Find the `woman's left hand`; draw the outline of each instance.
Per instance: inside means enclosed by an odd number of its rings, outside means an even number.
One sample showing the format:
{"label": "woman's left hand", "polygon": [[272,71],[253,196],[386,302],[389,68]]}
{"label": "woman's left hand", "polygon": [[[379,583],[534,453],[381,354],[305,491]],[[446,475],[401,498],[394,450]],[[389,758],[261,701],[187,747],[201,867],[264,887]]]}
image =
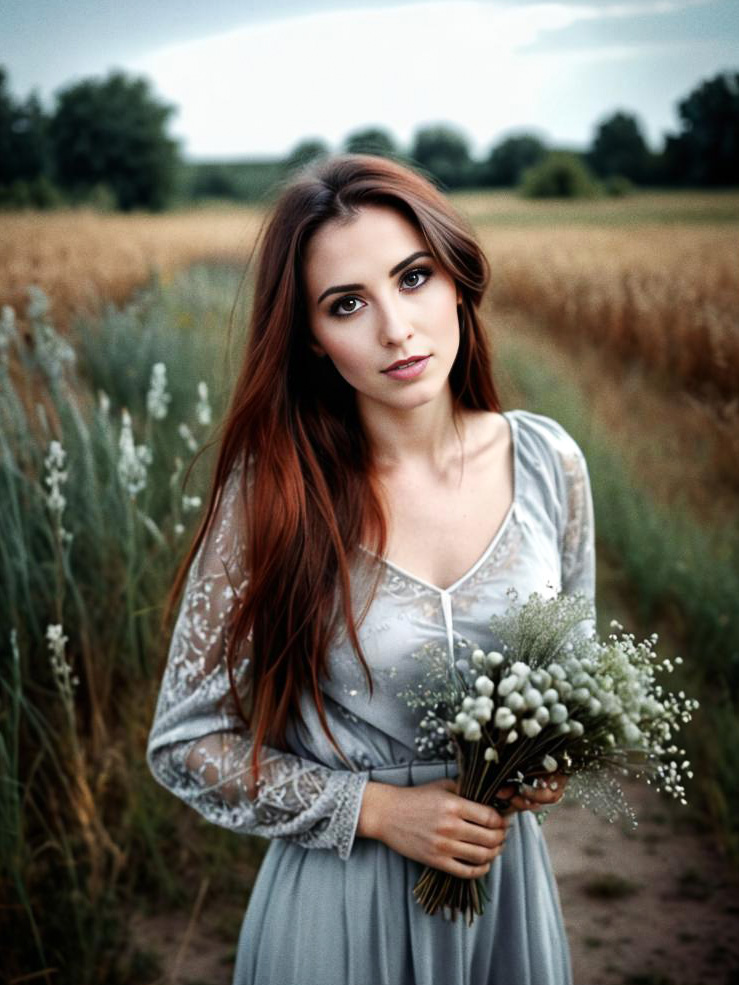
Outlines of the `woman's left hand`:
{"label": "woman's left hand", "polygon": [[[555,805],[562,797],[569,776],[559,773],[552,773],[548,777],[539,779],[546,785],[533,787],[524,784],[520,787],[521,792],[511,796],[517,788],[512,785],[504,786],[497,792],[497,796],[504,799],[509,799],[509,810],[516,810],[521,811],[542,809]],[[553,790],[551,784],[555,785]]]}

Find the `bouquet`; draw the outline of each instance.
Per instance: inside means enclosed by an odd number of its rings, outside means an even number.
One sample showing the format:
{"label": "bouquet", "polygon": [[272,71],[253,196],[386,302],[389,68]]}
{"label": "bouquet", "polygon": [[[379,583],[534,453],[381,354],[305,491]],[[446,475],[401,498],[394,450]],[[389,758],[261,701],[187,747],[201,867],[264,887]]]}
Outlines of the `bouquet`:
{"label": "bouquet", "polygon": [[[535,591],[522,606],[514,587],[506,592],[512,602],[505,614],[491,618],[490,626],[502,649],[486,652],[469,641],[461,641],[471,652],[450,667],[448,652],[438,644],[427,644],[412,656],[428,664],[427,679],[411,690],[397,693],[409,706],[423,711],[415,744],[420,758],[457,758],[460,796],[503,810],[509,802],[495,796],[502,786],[538,786],[555,771],[567,777],[567,795],[611,821],[624,814],[634,828],[638,824],[618,781],[619,774],[641,777],[686,804],[681,771],[692,777],[684,751],[672,742],[680,722],[689,722],[699,701],[665,691],[656,680],[655,670],[673,671],[673,662],[659,659],[653,648],[658,638],[656,633],[637,645],[632,634],[610,634],[605,642],[593,631],[589,636],[576,628],[584,620],[594,620],[594,606],[580,593],[544,598]],[[467,916],[470,925],[484,909],[482,898],[488,899],[483,879],[463,879],[427,866],[414,887],[414,895],[429,915],[443,907],[455,921],[458,910]],[[540,825],[548,811],[536,812]],[[623,629],[614,619],[611,628]]]}

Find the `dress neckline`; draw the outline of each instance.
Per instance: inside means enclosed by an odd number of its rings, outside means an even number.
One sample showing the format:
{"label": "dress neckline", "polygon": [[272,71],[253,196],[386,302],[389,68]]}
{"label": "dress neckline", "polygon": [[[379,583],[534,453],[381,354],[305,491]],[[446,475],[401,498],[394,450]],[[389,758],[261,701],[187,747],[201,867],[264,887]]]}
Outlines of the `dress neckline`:
{"label": "dress neckline", "polygon": [[511,437],[513,484],[513,497],[508,509],[496,533],[481,555],[471,568],[445,589],[415,575],[388,559],[379,557],[375,552],[371,551],[363,545],[359,545],[361,550],[378,560],[387,567],[392,569],[409,579],[430,589],[444,596],[451,594],[474,574],[485,561],[498,544],[503,534],[509,526],[513,517],[519,494],[518,423],[512,411],[502,411],[502,416],[508,421]]}

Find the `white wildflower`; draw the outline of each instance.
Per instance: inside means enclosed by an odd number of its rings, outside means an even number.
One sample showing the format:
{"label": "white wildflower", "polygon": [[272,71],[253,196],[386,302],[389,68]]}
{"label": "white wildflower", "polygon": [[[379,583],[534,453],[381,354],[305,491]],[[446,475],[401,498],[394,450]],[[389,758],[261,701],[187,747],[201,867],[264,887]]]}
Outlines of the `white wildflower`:
{"label": "white wildflower", "polygon": [[198,384],[198,390],[199,400],[196,406],[196,414],[199,425],[206,426],[211,424],[212,416],[211,407],[209,401],[208,388],[206,382],[200,381]]}
{"label": "white wildflower", "polygon": [[64,698],[71,700],[75,686],[79,683],[78,677],[72,675],[72,669],[66,659],[64,651],[65,645],[68,641],[68,637],[63,634],[63,628],[61,624],[53,624],[47,626],[46,638],[49,646],[51,667],[58,687]]}
{"label": "white wildflower", "polygon": [[533,717],[540,725],[544,726],[550,722],[550,713],[548,707],[542,706],[537,708]]}
{"label": "white wildflower", "polygon": [[498,685],[498,695],[502,698],[506,697],[520,686],[521,681],[517,675],[512,674],[503,678]]}
{"label": "white wildflower", "polygon": [[516,717],[508,707],[503,706],[498,708],[496,711],[494,719],[494,723],[497,728],[504,730],[512,727],[516,721]]}
{"label": "white wildflower", "polygon": [[543,695],[538,689],[531,687],[524,692],[524,699],[526,707],[531,710],[535,709],[543,705]]}
{"label": "white wildflower", "polygon": [[493,694],[494,688],[494,684],[492,680],[485,675],[480,675],[475,682],[475,688],[479,694],[489,697]]}
{"label": "white wildflower", "polygon": [[542,726],[537,722],[535,718],[524,718],[521,723],[522,730],[528,738],[535,738],[542,730]]}
{"label": "white wildflower", "polygon": [[506,744],[510,744],[514,742],[518,739],[518,734],[515,729],[511,729],[506,738]]}
{"label": "white wildflower", "polygon": [[557,759],[548,754],[543,757],[542,764],[543,768],[549,772],[555,772],[558,767]]}
{"label": "white wildflower", "polygon": [[568,717],[568,709],[563,704],[557,703],[549,708],[550,719],[553,724],[559,724],[565,722]]}
{"label": "white wildflower", "polygon": [[122,408],[122,422],[119,443],[120,456],[118,462],[118,474],[123,485],[127,488],[129,495],[133,498],[145,488],[147,479],[147,466],[151,464],[153,456],[150,450],[144,445],[134,446],[131,417],[127,409]]}
{"label": "white wildflower", "polygon": [[503,663],[504,659],[503,655],[497,651],[491,651],[486,654],[486,662],[489,669],[496,669]]}
{"label": "white wildflower", "polygon": [[531,672],[530,666],[524,662],[520,661],[515,661],[511,667],[511,673],[515,674],[523,680],[527,678]]}
{"label": "white wildflower", "polygon": [[522,711],[525,706],[525,700],[522,694],[518,691],[514,691],[504,699],[504,704],[514,712]]}
{"label": "white wildflower", "polygon": [[201,497],[197,496],[190,497],[183,494],[182,501],[182,505],[185,512],[191,511],[197,509],[201,506]]}
{"label": "white wildflower", "polygon": [[497,751],[494,747],[490,746],[484,751],[484,757],[486,761],[491,762],[499,762],[499,755]]}
{"label": "white wildflower", "polygon": [[471,720],[464,729],[464,738],[470,741],[476,741],[480,739],[482,734],[480,723],[475,720]]}
{"label": "white wildflower", "polygon": [[179,434],[187,444],[188,448],[191,452],[196,452],[198,448],[197,442],[194,437],[189,427],[185,423],[181,423],[178,428],[178,432]]}
{"label": "white wildflower", "polygon": [[158,362],[153,365],[150,381],[150,386],[147,396],[147,412],[153,418],[159,420],[166,418],[169,404],[172,398],[167,389],[166,365],[162,362]]}

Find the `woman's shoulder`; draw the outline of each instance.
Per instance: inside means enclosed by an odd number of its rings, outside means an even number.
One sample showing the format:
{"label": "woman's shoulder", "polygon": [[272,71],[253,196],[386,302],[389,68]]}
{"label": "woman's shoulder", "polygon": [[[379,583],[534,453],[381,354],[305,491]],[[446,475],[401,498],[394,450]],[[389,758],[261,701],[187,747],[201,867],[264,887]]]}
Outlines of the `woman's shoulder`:
{"label": "woman's shoulder", "polygon": [[583,452],[576,440],[560,422],[550,416],[523,409],[515,409],[507,412],[507,416],[513,418],[518,426],[518,433],[525,450],[538,455],[543,455],[554,461],[559,465],[574,458],[584,458]]}

